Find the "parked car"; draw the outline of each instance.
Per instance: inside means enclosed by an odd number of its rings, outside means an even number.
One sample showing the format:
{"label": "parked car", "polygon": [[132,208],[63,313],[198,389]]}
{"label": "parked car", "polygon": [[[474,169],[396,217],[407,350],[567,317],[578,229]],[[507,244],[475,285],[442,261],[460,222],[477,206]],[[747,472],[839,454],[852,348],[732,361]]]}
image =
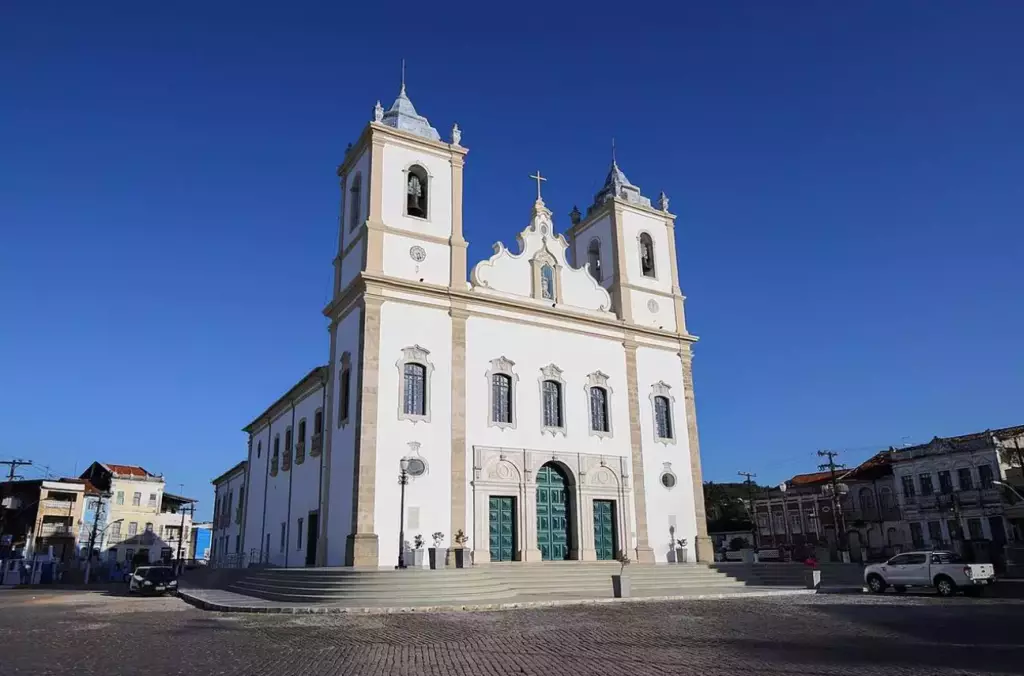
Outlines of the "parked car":
{"label": "parked car", "polygon": [[957,554],[946,551],[919,551],[899,554],[885,562],[866,566],[864,573],[864,578],[869,590],[874,593],[882,593],[891,585],[899,594],[912,586],[935,588],[941,596],[951,596],[959,590],[970,596],[980,596],[985,588],[996,582],[993,564],[968,564]]}
{"label": "parked car", "polygon": [[136,569],[129,579],[128,593],[153,594],[162,595],[172,591],[176,591],[178,583],[173,568],[164,566],[144,566]]}

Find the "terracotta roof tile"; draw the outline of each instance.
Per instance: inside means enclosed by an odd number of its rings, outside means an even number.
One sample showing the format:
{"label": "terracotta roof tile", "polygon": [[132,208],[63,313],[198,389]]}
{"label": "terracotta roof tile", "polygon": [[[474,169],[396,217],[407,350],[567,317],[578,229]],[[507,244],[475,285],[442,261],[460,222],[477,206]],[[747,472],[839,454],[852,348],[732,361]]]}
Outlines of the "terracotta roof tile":
{"label": "terracotta roof tile", "polygon": [[140,466],[123,465],[117,464],[104,463],[104,466],[110,470],[115,476],[122,477],[140,477],[144,478],[157,476],[150,473]]}

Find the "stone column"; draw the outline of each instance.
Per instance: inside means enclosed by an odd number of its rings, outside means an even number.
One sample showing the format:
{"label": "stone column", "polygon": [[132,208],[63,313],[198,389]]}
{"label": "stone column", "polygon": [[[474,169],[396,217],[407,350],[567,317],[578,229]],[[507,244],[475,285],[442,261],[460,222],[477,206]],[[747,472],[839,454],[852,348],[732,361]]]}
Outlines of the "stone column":
{"label": "stone column", "polygon": [[[466,328],[468,313],[465,308],[465,302],[453,301],[450,313],[452,324],[451,405],[451,452],[450,456],[451,510],[450,528],[453,537],[460,530],[466,531],[467,526],[466,425]],[[478,543],[470,541],[470,549],[474,548]]]}
{"label": "stone column", "polygon": [[693,483],[694,509],[697,531],[695,546],[697,562],[714,562],[713,544],[708,536],[703,489],[698,430],[696,418],[695,400],[692,370],[692,351],[689,343],[682,343],[680,353],[683,373],[684,395],[684,406],[686,418],[692,483]]}
{"label": "stone column", "polygon": [[376,479],[378,400],[381,317],[383,298],[371,295],[368,288],[362,300],[363,310],[361,314],[360,355],[362,366],[357,372],[359,381],[358,386],[360,394],[356,408],[356,425],[357,431],[354,458],[353,506],[351,531],[347,538],[346,565],[377,567],[379,562],[378,537],[374,530],[375,486]]}
{"label": "stone column", "polygon": [[453,151],[451,157],[451,205],[452,233],[450,239],[450,253],[451,257],[450,278],[450,287],[459,290],[465,290],[467,279],[467,257],[468,243],[463,236],[463,183],[464,151],[459,152]]}
{"label": "stone column", "polygon": [[[628,404],[629,408],[632,472],[633,499],[635,510],[636,532],[637,542],[634,559],[640,563],[655,563],[654,550],[648,545],[648,533],[644,469],[642,449],[642,436],[638,384],[637,363],[636,359],[637,343],[630,338],[622,342],[625,349]],[[703,503],[700,510],[703,512]]]}
{"label": "stone column", "polygon": [[522,486],[523,526],[524,537],[523,544],[523,560],[529,562],[542,560],[542,555],[538,547],[537,538],[536,484],[533,471],[529,462],[524,462],[524,478]]}

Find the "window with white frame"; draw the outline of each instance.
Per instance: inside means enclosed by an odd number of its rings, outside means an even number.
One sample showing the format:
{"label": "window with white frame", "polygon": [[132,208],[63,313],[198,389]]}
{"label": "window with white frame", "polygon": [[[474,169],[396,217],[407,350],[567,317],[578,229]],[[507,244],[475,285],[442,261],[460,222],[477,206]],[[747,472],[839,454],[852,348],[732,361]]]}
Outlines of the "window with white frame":
{"label": "window with white frame", "polygon": [[650,399],[652,406],[655,441],[666,444],[675,443],[676,438],[673,411],[674,397],[671,392],[671,387],[662,381],[660,381],[651,387]]}
{"label": "window with white frame", "polygon": [[515,429],[516,425],[516,408],[515,404],[516,388],[519,378],[514,369],[515,363],[503,356],[490,361],[489,368],[485,375],[488,383],[489,401],[489,409],[488,426]]}
{"label": "window with white frame", "polygon": [[541,369],[540,382],[542,432],[565,435],[566,431],[565,419],[564,382],[561,369],[553,364],[551,364]]}
{"label": "window with white frame", "polygon": [[132,506],[141,506],[141,500],[142,492],[133,492]]}
{"label": "window with white frame", "polygon": [[348,352],[344,352],[341,358],[339,368],[339,394],[338,417],[338,427],[342,428],[349,422],[351,394],[351,354]]}
{"label": "window with white frame", "polygon": [[640,234],[639,241],[641,272],[643,276],[652,278],[656,277],[655,267],[654,248],[653,242],[651,236],[646,232]]}
{"label": "window with white frame", "polygon": [[401,379],[401,394],[398,415],[399,419],[409,420],[415,422],[424,421],[429,423],[431,407],[430,384],[433,368],[429,351],[418,345],[402,349],[402,357],[398,360],[397,365]]}
{"label": "window with white frame", "polygon": [[134,536],[138,534],[138,522],[130,522],[128,529],[128,536],[130,537]]}
{"label": "window with white frame", "polygon": [[588,256],[589,272],[597,282],[602,282],[601,259],[601,244],[599,239],[595,238],[589,243],[588,250]]}
{"label": "window with white frame", "polygon": [[361,174],[356,173],[351,182],[348,196],[349,200],[349,231],[354,230],[360,223],[361,219],[362,207],[361,200],[362,192],[361,188],[362,180]]}
{"label": "window with white frame", "polygon": [[612,391],[609,385],[609,376],[600,371],[589,374],[584,388],[587,397],[589,412],[589,433],[593,436],[608,437],[612,435],[612,429],[610,399]]}
{"label": "window with white frame", "polygon": [[425,169],[418,165],[411,165],[406,172],[406,215],[418,218],[427,219],[429,214],[428,208],[429,204],[429,177]]}

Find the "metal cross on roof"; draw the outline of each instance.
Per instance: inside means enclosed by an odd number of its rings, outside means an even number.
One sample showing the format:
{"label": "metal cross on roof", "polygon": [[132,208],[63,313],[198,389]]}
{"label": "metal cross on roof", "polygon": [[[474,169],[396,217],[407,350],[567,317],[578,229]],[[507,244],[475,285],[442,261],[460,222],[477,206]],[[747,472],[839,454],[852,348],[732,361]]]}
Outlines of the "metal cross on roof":
{"label": "metal cross on roof", "polygon": [[548,179],[542,176],[539,170],[537,170],[536,174],[529,177],[535,179],[537,183],[537,199],[541,201],[541,182]]}

